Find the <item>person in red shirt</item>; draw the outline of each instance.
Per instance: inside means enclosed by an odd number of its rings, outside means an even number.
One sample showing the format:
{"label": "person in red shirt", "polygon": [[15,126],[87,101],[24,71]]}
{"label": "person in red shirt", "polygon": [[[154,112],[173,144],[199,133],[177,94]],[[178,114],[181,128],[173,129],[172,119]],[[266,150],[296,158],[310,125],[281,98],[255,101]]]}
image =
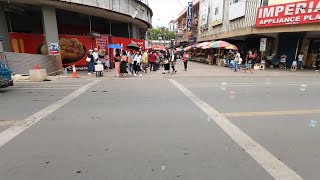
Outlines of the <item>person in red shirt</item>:
{"label": "person in red shirt", "polygon": [[156,71],[156,69],[155,65],[157,57],[156,52],[154,52],[150,54],[150,61],[149,59],[150,66],[150,70],[151,72],[153,67],[153,71]]}

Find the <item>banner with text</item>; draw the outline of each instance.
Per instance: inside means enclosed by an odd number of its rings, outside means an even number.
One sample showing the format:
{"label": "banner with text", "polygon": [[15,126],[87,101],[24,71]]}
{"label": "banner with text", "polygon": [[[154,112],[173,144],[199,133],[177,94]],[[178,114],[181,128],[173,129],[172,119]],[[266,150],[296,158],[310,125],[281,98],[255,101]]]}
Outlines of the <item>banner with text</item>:
{"label": "banner with text", "polygon": [[309,1],[303,1],[284,4],[280,4],[276,5],[260,7],[257,12],[256,23],[256,27],[261,27],[282,26],[296,24],[301,24],[320,23],[320,0],[311,0]]}

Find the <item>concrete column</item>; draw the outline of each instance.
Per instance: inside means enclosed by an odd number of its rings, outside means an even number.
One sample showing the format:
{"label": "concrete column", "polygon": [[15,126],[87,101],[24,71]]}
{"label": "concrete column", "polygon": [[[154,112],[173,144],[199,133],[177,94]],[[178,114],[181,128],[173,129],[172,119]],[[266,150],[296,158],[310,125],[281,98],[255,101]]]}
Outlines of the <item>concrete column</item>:
{"label": "concrete column", "polygon": [[0,4],[0,35],[2,38],[3,47],[4,51],[10,52],[11,50],[10,43],[10,39],[9,35],[8,28],[6,20],[5,11],[4,13],[4,9]]}
{"label": "concrete column", "polygon": [[275,38],[274,40],[273,38],[272,49],[272,53],[276,54],[278,57],[278,53],[277,55],[278,52],[279,40],[279,38]]}
{"label": "concrete column", "polygon": [[[45,42],[47,46],[48,52],[48,56],[49,54],[49,43],[59,43],[58,28],[57,23],[56,12],[54,7],[48,6],[43,6],[42,9],[43,27],[43,29],[45,37]],[[63,69],[62,68],[62,62],[61,55],[56,55],[57,65],[56,63],[57,70]]]}
{"label": "concrete column", "polygon": [[299,54],[301,52],[305,53],[304,54],[303,66],[308,65],[312,63],[312,58],[308,58],[308,53],[310,42],[310,40],[305,37],[304,37],[301,44],[301,48],[300,52],[297,53]]}

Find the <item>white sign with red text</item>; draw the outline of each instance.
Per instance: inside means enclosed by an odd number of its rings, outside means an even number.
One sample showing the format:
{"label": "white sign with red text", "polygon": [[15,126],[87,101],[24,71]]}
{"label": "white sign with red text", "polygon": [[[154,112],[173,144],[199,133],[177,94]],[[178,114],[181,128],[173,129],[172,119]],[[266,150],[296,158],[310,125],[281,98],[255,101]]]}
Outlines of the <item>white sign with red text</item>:
{"label": "white sign with red text", "polygon": [[303,1],[291,3],[260,7],[257,12],[256,23],[256,27],[263,27],[280,26],[296,24],[301,24],[320,23],[320,0],[311,0],[309,1]]}

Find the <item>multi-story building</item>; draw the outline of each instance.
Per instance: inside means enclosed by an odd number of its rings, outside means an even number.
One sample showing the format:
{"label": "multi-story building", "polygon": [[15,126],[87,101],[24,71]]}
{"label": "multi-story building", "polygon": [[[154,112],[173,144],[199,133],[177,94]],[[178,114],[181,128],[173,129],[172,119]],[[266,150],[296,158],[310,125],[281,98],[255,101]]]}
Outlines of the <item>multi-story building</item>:
{"label": "multi-story building", "polygon": [[175,20],[171,20],[168,24],[168,30],[174,32],[176,32],[178,28],[178,24]]}
{"label": "multi-story building", "polygon": [[179,14],[177,19],[176,22],[178,23],[176,43],[179,46],[185,46],[189,44],[192,44],[197,42],[198,32],[198,26],[199,12],[199,8],[200,0],[195,0],[193,1],[192,2],[192,17],[190,17],[188,18],[192,20],[191,23],[190,25],[189,23],[190,29],[187,28],[188,12],[188,7],[187,7]]}
{"label": "multi-story building", "polygon": [[[68,65],[73,61],[86,66],[85,55],[89,49],[97,47],[99,43],[103,47],[113,39],[115,43],[123,44],[127,43],[131,43],[137,39],[141,39],[138,43],[141,47],[147,29],[151,27],[151,22],[153,13],[148,4],[148,0],[53,0],[0,0],[0,34],[3,38],[4,51],[12,51],[18,53],[43,54],[50,54],[50,47],[57,47],[60,43],[62,63]],[[100,35],[105,35],[109,37],[109,41],[100,38]],[[78,49],[71,48],[76,45]]]}
{"label": "multi-story building", "polygon": [[[315,54],[319,53],[320,47],[320,35],[319,31],[320,27],[320,0],[305,1],[297,0],[208,0],[200,0],[200,20],[198,28],[198,42],[217,40],[222,39],[237,45],[241,54],[245,55],[248,50],[255,50],[260,51],[260,45],[266,54],[274,53],[278,59],[284,53],[288,55],[287,66],[290,66],[292,62],[301,51],[305,56],[305,65],[310,65],[315,59]],[[260,43],[261,38],[267,38],[265,51],[263,43]]]}

